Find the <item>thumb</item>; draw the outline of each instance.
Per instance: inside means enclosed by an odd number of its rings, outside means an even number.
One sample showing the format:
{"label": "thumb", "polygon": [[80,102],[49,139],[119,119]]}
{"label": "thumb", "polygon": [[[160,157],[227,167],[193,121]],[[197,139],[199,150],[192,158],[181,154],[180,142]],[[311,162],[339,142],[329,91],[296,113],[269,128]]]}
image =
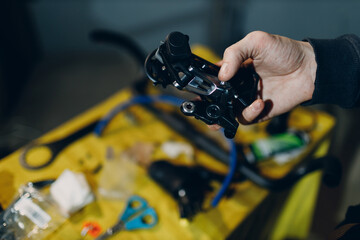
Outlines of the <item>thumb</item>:
{"label": "thumb", "polygon": [[241,116],[241,120],[239,119],[242,124],[248,124],[253,123],[253,122],[261,113],[264,110],[265,104],[261,99],[256,99],[251,105],[244,109]]}

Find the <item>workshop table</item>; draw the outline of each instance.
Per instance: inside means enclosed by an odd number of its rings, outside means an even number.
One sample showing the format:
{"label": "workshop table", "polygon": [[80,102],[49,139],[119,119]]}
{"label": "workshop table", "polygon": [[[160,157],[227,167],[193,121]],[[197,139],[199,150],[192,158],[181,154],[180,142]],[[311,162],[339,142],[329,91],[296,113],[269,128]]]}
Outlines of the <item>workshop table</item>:
{"label": "workshop table", "polygon": [[[218,206],[197,214],[192,221],[180,220],[177,204],[172,197],[168,194],[147,175],[146,169],[140,166],[134,165],[134,182],[128,190],[145,198],[158,214],[159,222],[153,229],[121,232],[112,239],[227,239],[263,239],[306,238],[310,228],[318,191],[321,180],[321,172],[317,171],[306,176],[288,191],[273,193],[248,181],[234,184],[234,192],[231,197],[222,199]],[[159,147],[163,142],[172,141],[190,143],[141,106],[134,106],[113,119],[102,136],[98,137],[92,133],[71,144],[58,155],[53,163],[39,170],[29,170],[22,167],[18,161],[23,149],[18,150],[0,161],[0,185],[1,189],[0,202],[4,208],[10,203],[18,188],[28,182],[56,178],[66,169],[84,173],[96,194],[97,184],[102,173],[102,167],[106,160],[106,152],[109,145],[118,153],[126,151],[139,143],[150,143],[156,146],[151,159],[170,159]],[[304,158],[311,155],[322,156],[328,152],[331,131],[335,123],[334,118],[322,112],[300,107],[291,112],[289,126],[300,129],[305,128],[315,122],[310,132],[311,141],[305,152],[288,163],[280,166],[272,163],[266,163],[261,166],[261,171],[268,176],[276,178],[283,176]],[[82,239],[80,235],[84,221],[97,221],[104,230],[113,225],[125,206],[127,200],[109,200],[97,195],[96,200],[74,214],[54,232],[47,239]],[[40,138],[38,142],[49,142],[63,138],[83,127],[101,118],[115,106],[131,98],[133,94],[130,89],[124,89],[107,100],[51,131]],[[195,149],[195,161],[183,155],[173,162],[191,165],[199,164],[223,173],[227,173],[227,166],[200,150]],[[248,126],[240,126],[235,140],[240,143],[248,143],[267,135],[264,129],[267,123]],[[31,153],[31,159],[37,159],[33,164],[40,164],[39,160],[50,153],[43,149],[39,149]],[[201,131],[207,134],[217,134],[208,132],[204,124],[200,122]],[[94,239],[88,235],[84,239]]]}

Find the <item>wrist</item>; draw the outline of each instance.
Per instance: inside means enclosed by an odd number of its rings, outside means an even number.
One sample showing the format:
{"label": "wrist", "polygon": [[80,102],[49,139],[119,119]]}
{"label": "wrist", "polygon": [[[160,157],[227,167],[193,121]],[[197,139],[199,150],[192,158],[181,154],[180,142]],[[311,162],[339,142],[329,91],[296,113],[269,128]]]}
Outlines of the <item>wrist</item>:
{"label": "wrist", "polygon": [[317,61],[316,63],[315,53],[313,48],[309,42],[300,42],[302,46],[303,51],[305,55],[303,64],[304,78],[304,88],[305,92],[303,102],[311,100],[315,89],[315,83],[317,67]]}

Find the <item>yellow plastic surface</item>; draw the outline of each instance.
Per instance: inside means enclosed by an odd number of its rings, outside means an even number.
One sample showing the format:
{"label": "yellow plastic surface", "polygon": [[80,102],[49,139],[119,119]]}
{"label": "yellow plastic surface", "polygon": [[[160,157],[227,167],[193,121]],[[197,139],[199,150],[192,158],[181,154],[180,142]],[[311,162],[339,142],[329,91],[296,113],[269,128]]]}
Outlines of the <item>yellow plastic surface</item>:
{"label": "yellow plastic surface", "polygon": [[[270,239],[274,240],[287,239],[307,239],[310,230],[317,197],[321,181],[322,173],[321,171],[316,171],[306,176],[297,183],[293,188],[280,214],[273,231]],[[330,144],[330,140],[325,140],[317,150],[315,154],[318,157],[326,155]]]}
{"label": "yellow plastic surface", "polygon": [[[4,159],[0,161],[0,174],[5,173],[10,176],[7,183],[9,191],[13,191],[26,182],[42,180],[57,177],[66,169],[84,173],[95,190],[102,171],[94,173],[104,163],[106,150],[110,145],[118,153],[124,152],[139,142],[154,144],[155,148],[153,155],[154,160],[167,157],[158,147],[163,143],[170,140],[174,141],[187,142],[184,138],[180,136],[139,105],[118,115],[111,123],[100,138],[92,134],[88,135],[64,149],[52,164],[42,170],[26,170],[19,163],[20,149]],[[130,191],[143,197],[154,207],[159,217],[159,223],[152,229],[118,233],[113,239],[215,239],[225,239],[254,212],[257,208],[270,194],[267,190],[259,187],[248,181],[234,186],[235,191],[231,198],[223,199],[216,208],[199,213],[191,222],[180,220],[177,204],[164,190],[148,177],[144,168],[134,165],[135,185]],[[284,207],[287,213],[280,218],[271,239],[281,239],[285,236],[306,236],[310,223],[319,182],[319,173],[314,173],[297,184],[290,199]],[[80,239],[81,226],[86,221],[97,221],[104,230],[114,224],[125,205],[125,199],[119,201],[102,199],[98,197],[96,201],[90,204],[67,220],[59,229],[50,235],[47,239]],[[280,177],[288,172],[297,163],[307,156],[314,153],[322,142],[328,138],[330,132],[334,125],[334,119],[325,113],[317,112],[310,112],[303,108],[298,108],[291,114],[290,125],[300,127],[308,126],[307,122],[315,114],[318,122],[310,134],[312,140],[305,153],[290,163],[282,166],[271,164],[265,164],[262,168],[263,172],[272,177]],[[100,118],[116,105],[130,98],[132,94],[129,89],[125,89],[107,100],[43,136],[39,141],[47,142],[62,138],[82,127]],[[248,143],[260,137],[266,136],[264,129],[266,123],[256,125],[240,127],[236,137],[237,142]],[[204,152],[195,149],[195,158],[197,163],[222,172],[226,172],[228,168]],[[193,160],[182,157],[174,160],[175,163],[194,164]],[[45,150],[34,154],[38,154],[37,158],[41,161],[42,154],[47,154]],[[261,222],[248,228],[256,228],[261,232]],[[308,211],[302,215],[298,215],[299,203],[303,212]],[[291,228],[286,225],[291,217],[293,220]],[[270,221],[274,223],[275,219],[264,219],[264,222]],[[11,198],[2,202],[9,203]],[[92,239],[89,235],[84,239]],[[285,226],[290,231],[284,231]],[[326,150],[318,154],[325,154]],[[208,201],[213,196],[208,196]]]}

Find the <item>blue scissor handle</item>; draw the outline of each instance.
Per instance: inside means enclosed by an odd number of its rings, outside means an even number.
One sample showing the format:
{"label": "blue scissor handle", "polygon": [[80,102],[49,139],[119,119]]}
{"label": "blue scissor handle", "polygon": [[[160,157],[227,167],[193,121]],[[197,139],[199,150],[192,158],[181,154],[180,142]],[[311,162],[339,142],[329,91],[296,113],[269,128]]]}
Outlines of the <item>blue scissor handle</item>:
{"label": "blue scissor handle", "polygon": [[148,229],[151,228],[157,224],[158,220],[157,215],[154,209],[150,207],[148,208],[147,208],[139,214],[133,218],[124,223],[124,229],[127,230],[144,229]]}
{"label": "blue scissor handle", "polygon": [[142,198],[136,195],[134,195],[130,197],[127,203],[127,205],[121,217],[120,216],[120,221],[126,222],[132,215],[134,215],[139,212],[148,207],[148,204],[145,199]]}

